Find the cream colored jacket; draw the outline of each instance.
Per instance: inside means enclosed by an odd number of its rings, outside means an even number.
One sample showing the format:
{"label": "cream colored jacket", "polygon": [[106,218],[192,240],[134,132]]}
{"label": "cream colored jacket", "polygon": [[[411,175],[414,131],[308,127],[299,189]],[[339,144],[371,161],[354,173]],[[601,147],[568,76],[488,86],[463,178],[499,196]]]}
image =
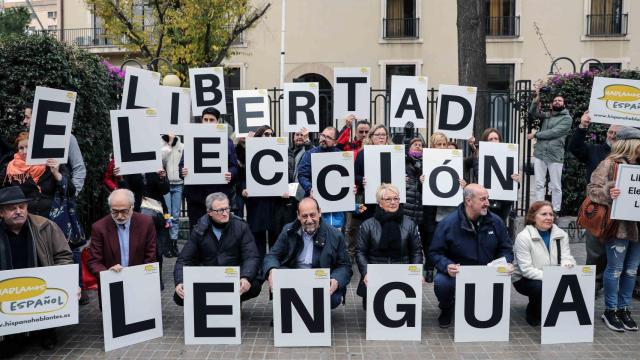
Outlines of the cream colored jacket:
{"label": "cream colored jacket", "polygon": [[516,281],[523,277],[534,280],[543,280],[543,267],[550,265],[558,265],[557,256],[557,242],[560,242],[560,250],[561,254],[560,265],[566,266],[577,264],[570,252],[569,241],[567,233],[554,224],[551,230],[550,243],[548,250],[541,236],[537,230],[533,225],[527,225],[517,236],[514,243],[515,269],[514,273],[512,277],[512,281]]}

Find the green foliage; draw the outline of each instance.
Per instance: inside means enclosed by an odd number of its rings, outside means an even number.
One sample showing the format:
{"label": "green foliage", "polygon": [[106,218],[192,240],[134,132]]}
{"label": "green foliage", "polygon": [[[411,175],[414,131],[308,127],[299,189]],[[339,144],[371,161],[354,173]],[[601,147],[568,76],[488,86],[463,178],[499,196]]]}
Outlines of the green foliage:
{"label": "green foliage", "polygon": [[[588,110],[593,80],[595,76],[630,79],[640,79],[640,70],[624,70],[608,69],[603,72],[586,71],[581,73],[558,74],[547,79],[543,86],[551,87],[551,93],[541,95],[543,104],[549,104],[554,95],[564,95],[566,106],[574,120],[573,128],[577,127],[584,112]],[[565,151],[565,160],[562,178],[563,195],[562,214],[576,216],[577,211],[585,196],[586,187],[589,181],[586,177],[584,165],[575,158],[569,151]],[[587,137],[587,143],[603,143],[606,138],[606,133],[609,126],[605,124],[598,124],[592,123],[589,127]],[[534,128],[539,127],[539,123],[534,123]]]}
{"label": "green foliage", "polygon": [[31,19],[29,11],[26,7],[17,7],[13,8],[8,8],[1,12],[0,13],[0,34],[19,33],[24,33]]}
{"label": "green foliage", "polygon": [[87,170],[87,177],[80,198],[79,209],[82,219],[88,224],[105,213],[105,191],[102,185],[102,176],[112,150],[109,111],[117,108],[119,95],[122,87],[122,79],[108,69],[98,56],[76,48],[69,47],[46,35],[5,35],[0,37],[0,136],[12,142],[18,131],[22,130],[21,122],[25,104],[33,101],[36,86],[42,86],[73,91],[77,92],[73,130],[82,152]]}

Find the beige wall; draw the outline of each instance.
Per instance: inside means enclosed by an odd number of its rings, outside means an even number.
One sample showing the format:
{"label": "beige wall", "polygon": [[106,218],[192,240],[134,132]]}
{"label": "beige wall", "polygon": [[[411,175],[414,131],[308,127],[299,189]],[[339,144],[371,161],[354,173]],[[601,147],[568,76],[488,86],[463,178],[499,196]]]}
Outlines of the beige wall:
{"label": "beige wall", "polygon": [[[49,29],[50,26],[54,26],[59,27],[59,12],[57,13],[55,18],[49,18],[48,13],[52,11],[58,11],[58,5],[56,0],[32,0],[31,2],[34,10],[45,30]],[[24,0],[4,0],[4,8],[19,7],[27,7],[30,13],[32,13],[31,9],[29,8]],[[40,23],[33,17],[28,26],[36,30],[41,30]]]}
{"label": "beige wall", "polygon": [[63,16],[63,25],[65,29],[72,29],[91,28],[93,27],[92,20],[92,15],[84,0],[60,0]]}

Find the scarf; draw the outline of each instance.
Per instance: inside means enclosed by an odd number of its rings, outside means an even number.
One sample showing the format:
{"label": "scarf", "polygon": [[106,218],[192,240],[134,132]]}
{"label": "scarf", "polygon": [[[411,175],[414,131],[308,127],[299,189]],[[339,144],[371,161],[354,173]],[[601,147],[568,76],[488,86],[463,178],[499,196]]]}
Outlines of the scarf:
{"label": "scarf", "polygon": [[411,157],[415,159],[421,159],[423,155],[422,151],[415,152],[413,151],[409,151],[408,154]]}
{"label": "scarf", "polygon": [[15,182],[22,184],[30,178],[38,185],[40,178],[46,171],[46,165],[26,165],[25,156],[18,152],[14,154],[14,159],[8,163],[6,172],[5,183],[10,183]]}
{"label": "scarf", "polygon": [[392,213],[386,212],[379,206],[375,209],[375,219],[380,223],[382,228],[380,240],[379,250],[384,251],[391,257],[401,257],[401,251],[400,246],[401,242],[401,234],[400,227],[403,217],[402,207],[395,212]]}

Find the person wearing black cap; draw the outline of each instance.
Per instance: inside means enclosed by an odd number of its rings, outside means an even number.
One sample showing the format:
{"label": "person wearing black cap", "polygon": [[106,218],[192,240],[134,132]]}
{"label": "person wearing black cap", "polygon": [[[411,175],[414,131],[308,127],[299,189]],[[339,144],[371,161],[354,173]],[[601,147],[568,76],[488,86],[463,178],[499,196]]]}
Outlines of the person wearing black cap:
{"label": "person wearing black cap", "polygon": [[[64,235],[58,226],[49,219],[28,213],[28,200],[18,185],[0,189],[0,271],[27,268],[73,264],[72,252]],[[24,335],[20,334],[15,336],[6,337],[0,345],[0,354],[5,356],[19,352],[26,344],[26,339]],[[57,343],[55,329],[47,329],[36,332],[31,332],[31,336],[39,338],[41,346],[46,349],[52,349]]]}

